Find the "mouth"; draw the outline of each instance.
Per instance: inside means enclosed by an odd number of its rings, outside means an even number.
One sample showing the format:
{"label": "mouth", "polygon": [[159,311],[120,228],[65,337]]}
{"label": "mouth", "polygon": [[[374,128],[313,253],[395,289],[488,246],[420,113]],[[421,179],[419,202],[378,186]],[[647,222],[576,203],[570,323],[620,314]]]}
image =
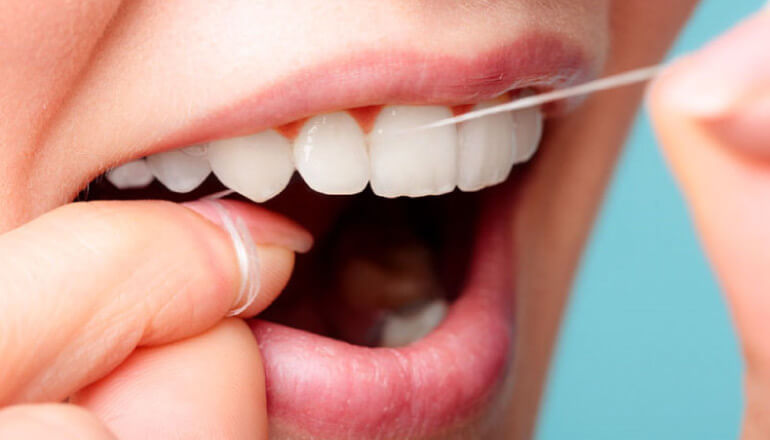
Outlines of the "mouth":
{"label": "mouth", "polygon": [[467,61],[442,57],[414,63],[411,57],[366,54],[318,73],[301,73],[162,139],[138,157],[117,165],[89,184],[85,199],[162,199],[185,201],[215,194],[249,203],[260,203],[306,227],[317,239],[314,249],[298,257],[295,274],[280,299],[250,324],[264,356],[271,432],[279,438],[448,438],[468,426],[480,426],[504,404],[515,338],[515,267],[511,223],[519,181],[540,143],[546,118],[574,105],[566,102],[551,108],[526,110],[424,131],[408,130],[437,120],[503,102],[522,93],[569,86],[592,75],[581,54],[559,40],[538,36]]}

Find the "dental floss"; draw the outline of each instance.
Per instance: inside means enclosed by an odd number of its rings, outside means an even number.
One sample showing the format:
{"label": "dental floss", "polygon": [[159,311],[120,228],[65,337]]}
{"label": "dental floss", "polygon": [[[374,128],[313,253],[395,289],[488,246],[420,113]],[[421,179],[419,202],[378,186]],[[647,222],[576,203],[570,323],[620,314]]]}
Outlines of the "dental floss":
{"label": "dental floss", "polygon": [[517,111],[572,97],[580,96],[648,81],[660,75],[666,64],[660,64],[609,76],[568,88],[525,97],[506,103],[480,110],[474,111],[458,116],[444,119],[406,131],[417,131],[457,124],[466,121],[500,113]]}
{"label": "dental floss", "polygon": [[234,190],[229,189],[227,190],[219,191],[204,197],[202,198],[205,200],[218,200],[233,194],[236,194]]}
{"label": "dental floss", "polygon": [[211,199],[205,199],[218,213],[225,231],[229,234],[235,250],[241,279],[241,284],[236,303],[240,305],[229,313],[229,317],[236,316],[240,314],[253,304],[259,292],[260,287],[259,276],[259,267],[256,246],[248,229],[240,217],[233,218],[229,212],[217,200]]}

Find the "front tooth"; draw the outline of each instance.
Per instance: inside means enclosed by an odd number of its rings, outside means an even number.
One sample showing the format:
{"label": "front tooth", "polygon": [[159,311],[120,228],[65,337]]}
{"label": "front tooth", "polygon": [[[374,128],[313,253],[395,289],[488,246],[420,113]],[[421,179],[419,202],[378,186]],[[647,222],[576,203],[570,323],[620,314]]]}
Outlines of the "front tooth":
{"label": "front tooth", "polygon": [[126,163],[111,170],[106,173],[107,180],[119,189],[132,189],[143,188],[149,185],[153,181],[154,177],[147,163],[144,159],[141,159]]}
{"label": "front tooth", "polygon": [[[509,113],[500,113],[462,123],[459,128],[458,166],[458,187],[464,191],[474,191],[500,183],[506,179],[510,173],[515,159],[514,152],[515,146],[514,117]],[[505,100],[495,100],[478,104],[473,110],[479,110],[501,104]]]}
{"label": "front tooth", "polygon": [[208,151],[208,157],[214,173],[225,186],[258,203],[268,200],[281,192],[288,184],[294,171],[294,166],[292,160],[291,144],[287,139],[274,130],[268,130],[254,135],[212,142]]}
{"label": "front tooth", "polygon": [[327,194],[352,194],[360,192],[365,188],[369,180],[369,161],[364,134],[356,121],[348,113],[340,112],[315,117],[306,122],[294,143],[293,153],[297,169],[309,186],[316,191]]}
{"label": "front tooth", "polygon": [[541,140],[543,132],[543,115],[539,108],[531,108],[512,113],[514,121],[515,143],[515,154],[514,163],[519,163],[528,161],[536,152]]}
{"label": "front tooth", "polygon": [[181,151],[189,155],[199,157],[203,157],[207,155],[208,148],[208,144],[198,144],[190,146],[181,149]]}
{"label": "front tooth", "polygon": [[370,139],[371,185],[375,194],[386,197],[408,196],[413,197],[444,194],[453,190],[457,182],[457,129],[449,126],[426,130],[413,131],[409,130],[453,115],[448,107],[426,106],[392,106],[383,108],[376,121]]}
{"label": "front tooth", "polygon": [[384,320],[381,335],[380,345],[384,347],[402,347],[421,339],[427,335],[439,325],[447,314],[448,306],[446,301],[442,299],[438,299],[425,303],[423,303],[401,311],[389,313]]}
{"label": "front tooth", "polygon": [[197,157],[186,154],[180,150],[172,150],[147,157],[147,162],[155,177],[165,186],[172,191],[180,193],[186,193],[195,189],[207,178],[211,171],[210,165],[206,159],[201,157]]}

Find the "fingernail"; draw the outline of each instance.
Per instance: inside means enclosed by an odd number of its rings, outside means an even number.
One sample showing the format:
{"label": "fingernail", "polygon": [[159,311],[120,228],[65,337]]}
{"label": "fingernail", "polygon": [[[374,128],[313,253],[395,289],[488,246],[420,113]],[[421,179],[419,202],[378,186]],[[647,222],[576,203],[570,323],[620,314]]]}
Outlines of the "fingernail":
{"label": "fingernail", "polygon": [[682,60],[678,65],[674,66],[665,83],[665,92],[670,102],[686,113],[702,119],[720,119],[746,108],[748,103],[770,92],[770,51],[767,47],[770,37],[770,14],[763,12],[745,22],[725,36],[712,43],[697,53]]}
{"label": "fingernail", "polygon": [[216,206],[223,208],[233,216],[243,219],[255,242],[261,245],[272,245],[282,247],[298,253],[304,253],[310,250],[313,244],[313,236],[303,228],[290,220],[257,205],[229,200],[213,199],[206,198],[198,201],[185,203],[184,205],[194,210],[215,223],[219,218],[219,210]]}
{"label": "fingernail", "polygon": [[184,204],[187,207],[195,211],[223,228],[228,234],[232,242],[236,255],[241,283],[235,302],[227,316],[237,316],[249,308],[256,300],[259,294],[260,284],[259,262],[256,244],[246,224],[241,217],[233,214],[218,200],[203,200]]}

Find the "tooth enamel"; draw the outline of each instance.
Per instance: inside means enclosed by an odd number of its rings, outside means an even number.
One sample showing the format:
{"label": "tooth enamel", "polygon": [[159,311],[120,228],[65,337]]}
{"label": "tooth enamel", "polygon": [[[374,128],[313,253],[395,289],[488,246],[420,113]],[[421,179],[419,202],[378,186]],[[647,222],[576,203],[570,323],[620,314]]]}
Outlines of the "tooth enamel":
{"label": "tooth enamel", "polygon": [[147,164],[156,178],[165,186],[172,191],[180,193],[186,193],[195,189],[207,178],[211,171],[208,161],[204,158],[191,156],[179,150],[167,151],[169,152],[158,153],[151,156],[147,157]]}
{"label": "tooth enamel", "polygon": [[208,148],[208,144],[198,144],[190,146],[181,149],[181,151],[191,156],[198,157],[202,157],[207,155]]}
{"label": "tooth enamel", "polygon": [[539,108],[532,108],[512,113],[514,122],[515,142],[515,154],[514,163],[519,163],[528,161],[536,152],[541,140],[543,131],[543,115]]}
{"label": "tooth enamel", "polygon": [[446,107],[428,106],[392,106],[383,108],[376,121],[370,139],[371,186],[375,194],[386,197],[408,196],[413,197],[444,194],[452,191],[456,185],[457,177],[456,163],[457,159],[457,128],[450,126],[427,130],[404,132],[409,129],[452,116],[450,109]]}
{"label": "tooth enamel", "polygon": [[256,202],[263,202],[273,197],[282,191],[288,184],[294,171],[291,144],[287,139],[274,130],[268,130],[254,135],[212,142],[208,151],[208,157],[214,173],[225,186]]}
{"label": "tooth enamel", "polygon": [[294,142],[293,153],[297,169],[307,184],[316,191],[327,194],[351,194],[362,192],[369,180],[369,160],[364,135],[357,122],[348,113],[340,112],[314,117],[304,124],[300,133]]}
{"label": "tooth enamel", "polygon": [[141,159],[126,163],[111,170],[106,173],[106,179],[118,189],[132,189],[143,188],[149,185],[154,179],[152,172],[144,159]]}
{"label": "tooth enamel", "polygon": [[[462,123],[458,130],[459,137],[458,158],[458,187],[464,191],[474,191],[500,183],[508,177],[514,163],[515,147],[514,117],[509,113],[500,113]],[[505,100],[500,99],[481,103],[472,109],[479,110],[503,103]]]}
{"label": "tooth enamel", "polygon": [[418,305],[411,309],[398,312],[391,313],[385,318],[382,329],[380,345],[384,347],[402,347],[419,340],[426,336],[441,323],[446,315],[448,308],[447,302],[441,299],[437,299],[430,302]]}

